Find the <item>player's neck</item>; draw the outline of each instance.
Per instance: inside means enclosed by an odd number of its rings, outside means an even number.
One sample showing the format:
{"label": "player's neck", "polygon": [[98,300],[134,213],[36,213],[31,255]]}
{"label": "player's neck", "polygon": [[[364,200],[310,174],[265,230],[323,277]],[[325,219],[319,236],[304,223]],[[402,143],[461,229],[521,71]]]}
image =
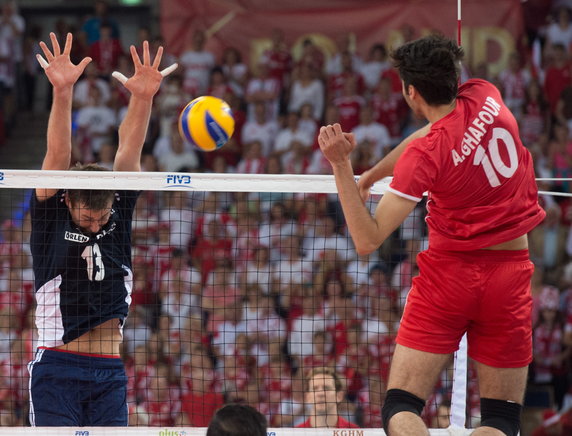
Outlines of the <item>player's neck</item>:
{"label": "player's neck", "polygon": [[426,105],[423,111],[424,113],[424,117],[432,124],[447,116],[449,114],[455,109],[456,105],[456,99],[449,103],[444,105],[432,106]]}

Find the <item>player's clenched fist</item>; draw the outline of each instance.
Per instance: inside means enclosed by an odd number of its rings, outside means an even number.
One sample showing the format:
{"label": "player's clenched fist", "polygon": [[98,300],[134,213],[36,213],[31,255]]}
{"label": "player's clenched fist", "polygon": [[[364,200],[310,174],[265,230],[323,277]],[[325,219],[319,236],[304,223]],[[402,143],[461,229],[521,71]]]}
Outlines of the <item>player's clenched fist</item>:
{"label": "player's clenched fist", "polygon": [[355,135],[342,132],[340,124],[336,123],[336,124],[321,127],[318,139],[319,145],[324,155],[332,165],[346,162],[351,152],[356,146]]}

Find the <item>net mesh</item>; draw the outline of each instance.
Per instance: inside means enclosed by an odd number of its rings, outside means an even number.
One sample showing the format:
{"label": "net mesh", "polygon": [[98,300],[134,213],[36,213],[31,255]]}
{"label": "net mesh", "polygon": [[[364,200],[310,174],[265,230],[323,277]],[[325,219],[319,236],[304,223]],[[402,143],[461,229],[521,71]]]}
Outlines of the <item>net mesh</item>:
{"label": "net mesh", "polygon": [[[143,189],[134,210],[132,237],[133,279],[130,313],[123,330],[122,358],[128,375],[129,425],[150,427],[145,434],[183,435],[203,431],[217,408],[228,402],[244,402],[263,412],[276,434],[284,434],[309,418],[304,377],[313,367],[334,367],[343,382],[343,397],[338,406],[338,415],[362,428],[381,428],[381,411],[396,332],[412,277],[417,273],[415,254],[427,247],[423,204],[419,205],[398,230],[371,256],[357,256],[345,225],[332,177],[253,177],[205,175],[171,174],[72,174],[62,172],[4,171],[4,205],[11,217],[3,222],[0,246],[0,343],[1,360],[0,389],[0,425],[16,427],[28,425],[28,362],[33,359],[38,337],[34,322],[35,303],[33,275],[29,242],[30,224],[28,203],[32,187],[86,188],[92,186],[121,189]],[[454,362],[442,373],[422,417],[430,428],[447,428],[449,421]],[[478,394],[473,365],[469,361],[466,376],[458,385],[468,390],[457,406],[469,429],[479,424]],[[368,204],[372,211],[378,199],[375,195]],[[90,430],[84,434],[113,434]],[[352,436],[370,434],[365,429]],[[374,190],[383,191],[381,183]],[[253,191],[253,186],[267,187]]]}

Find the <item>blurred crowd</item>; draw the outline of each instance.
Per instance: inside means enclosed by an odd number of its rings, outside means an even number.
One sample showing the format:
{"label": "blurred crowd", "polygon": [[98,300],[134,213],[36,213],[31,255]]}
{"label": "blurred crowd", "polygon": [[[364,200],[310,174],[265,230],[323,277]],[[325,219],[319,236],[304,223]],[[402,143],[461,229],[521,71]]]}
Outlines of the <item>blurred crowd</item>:
{"label": "blurred crowd", "polygon": [[[303,394],[304,374],[315,366],[333,366],[344,378],[345,397],[338,410],[346,419],[364,427],[381,427],[381,409],[394,337],[412,277],[416,274],[416,254],[427,247],[422,203],[376,254],[366,257],[356,255],[335,196],[319,194],[143,192],[138,203],[134,223],[134,281],[132,308],[125,330],[124,357],[129,374],[130,424],[157,426],[181,425],[206,426],[215,410],[225,402],[242,400],[266,414],[271,426],[296,426],[308,417]],[[219,59],[205,48],[208,36],[197,28],[183,53],[176,57],[165,46],[164,67],[178,61],[179,69],[165,80],[156,101],[142,161],[143,171],[273,174],[330,174],[330,167],[321,154],[316,139],[318,126],[340,122],[344,131],[354,132],[358,145],[351,158],[357,175],[370,167],[421,124],[411,114],[401,95],[401,83],[382,41],[365,53],[354,52],[349,35],[339,35],[337,52],[328,57],[311,39],[304,40],[302,56],[294,60],[279,28],[270,35],[271,45],[258,59],[247,64],[239,51],[229,45]],[[533,283],[534,358],[529,382],[550,397],[542,406],[550,412],[540,424],[570,420],[566,413],[572,405],[572,205],[570,195],[572,167],[572,15],[565,2],[549,2],[540,24],[527,22],[528,38],[499,75],[490,75],[485,64],[462,67],[462,81],[478,76],[496,83],[521,126],[521,140],[533,155],[538,178],[553,179],[539,181],[540,200],[547,213],[545,221],[530,234],[530,253],[536,267]],[[74,62],[90,55],[93,59],[75,88],[73,130],[75,160],[111,167],[117,145],[116,130],[126,111],[127,91],[109,76],[116,69],[129,77],[131,65],[116,20],[109,14],[106,3],[97,0],[93,16],[80,23],[57,22],[60,42],[68,31],[74,32]],[[0,240],[0,425],[22,425],[26,423],[27,365],[34,351],[33,285],[28,243],[29,225],[25,209],[19,218],[2,223]],[[177,126],[178,113],[194,96],[213,95],[229,102],[236,122],[234,135],[222,149],[206,154],[193,149],[181,139]],[[27,70],[35,81],[35,33],[0,24],[0,54],[7,34],[22,41],[22,57],[14,71],[14,87]],[[431,427],[446,427],[442,411],[450,406],[451,370],[446,370],[423,416]],[[468,413],[471,425],[478,424],[478,388],[472,375],[469,385]],[[153,53],[163,40],[142,26],[137,38],[150,41]],[[6,61],[0,56],[0,78],[6,99],[10,97],[10,87],[3,74]],[[2,21],[11,14],[5,5]]]}

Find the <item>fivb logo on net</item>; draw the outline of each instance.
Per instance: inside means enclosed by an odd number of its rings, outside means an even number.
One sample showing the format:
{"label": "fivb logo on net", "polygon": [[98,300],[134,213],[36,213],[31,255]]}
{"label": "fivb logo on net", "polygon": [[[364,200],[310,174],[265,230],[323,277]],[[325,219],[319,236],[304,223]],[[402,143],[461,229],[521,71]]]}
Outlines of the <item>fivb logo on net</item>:
{"label": "fivb logo on net", "polygon": [[164,187],[174,187],[181,186],[191,188],[191,177],[190,175],[182,174],[168,174],[166,177],[166,186]]}

